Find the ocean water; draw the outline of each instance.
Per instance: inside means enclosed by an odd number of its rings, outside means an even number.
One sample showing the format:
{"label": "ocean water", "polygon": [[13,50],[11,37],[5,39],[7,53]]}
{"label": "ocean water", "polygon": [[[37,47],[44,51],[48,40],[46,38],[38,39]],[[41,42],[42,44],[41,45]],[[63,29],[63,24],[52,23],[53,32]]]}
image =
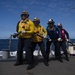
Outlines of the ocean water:
{"label": "ocean water", "polygon": [[[0,51],[4,50],[5,49],[10,49],[12,51],[16,51],[17,50],[18,40],[19,39],[11,39],[11,40],[10,42],[10,39],[0,39]],[[38,44],[36,47],[36,51],[38,48]],[[11,42],[11,44],[9,43]]]}
{"label": "ocean water", "polygon": [[18,39],[13,39],[12,38],[11,43],[9,46],[10,40],[11,39],[0,39],[0,51],[4,49],[9,49],[9,47],[11,44],[11,50],[15,51],[17,49]]}
{"label": "ocean water", "polygon": [[[10,39],[0,39],[0,51],[2,51],[4,49],[9,49],[9,43],[11,42],[11,51],[16,51],[17,49],[18,39],[11,39],[11,40],[10,42]],[[75,39],[71,39],[72,42],[75,43]],[[47,40],[44,40],[44,44],[46,41]],[[36,49],[36,51],[38,47],[37,45]]]}

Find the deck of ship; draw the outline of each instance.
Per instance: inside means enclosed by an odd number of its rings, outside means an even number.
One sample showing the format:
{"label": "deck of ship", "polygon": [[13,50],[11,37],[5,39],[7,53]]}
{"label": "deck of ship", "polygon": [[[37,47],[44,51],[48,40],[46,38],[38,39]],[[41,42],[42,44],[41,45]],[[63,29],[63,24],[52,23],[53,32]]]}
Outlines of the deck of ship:
{"label": "deck of ship", "polygon": [[66,61],[63,57],[63,63],[62,63],[57,60],[53,60],[53,59],[49,61],[49,66],[48,67],[44,65],[42,58],[43,59],[42,57],[37,58],[36,56],[35,59],[36,57],[35,61],[35,65],[36,65],[33,69],[29,70],[26,70],[27,65],[25,64],[18,66],[14,66],[15,61],[16,63],[16,58],[10,58],[6,60],[0,60],[0,75],[75,75],[75,56],[71,56],[69,57],[70,61]]}

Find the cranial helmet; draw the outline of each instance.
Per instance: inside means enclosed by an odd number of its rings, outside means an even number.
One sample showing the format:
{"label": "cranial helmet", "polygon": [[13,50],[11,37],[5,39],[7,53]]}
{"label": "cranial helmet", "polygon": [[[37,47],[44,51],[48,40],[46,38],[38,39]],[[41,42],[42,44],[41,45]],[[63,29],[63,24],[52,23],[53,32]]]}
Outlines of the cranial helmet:
{"label": "cranial helmet", "polygon": [[47,24],[49,24],[54,23],[52,24],[56,23],[52,20],[54,19],[49,19]]}
{"label": "cranial helmet", "polygon": [[38,18],[34,18],[33,22],[37,22],[40,23],[40,19]]}
{"label": "cranial helmet", "polygon": [[62,24],[60,23],[58,23],[57,26],[62,26]]}
{"label": "cranial helmet", "polygon": [[29,13],[27,11],[23,11],[21,15],[22,18],[23,15],[29,17]]}
{"label": "cranial helmet", "polygon": [[57,24],[58,28],[62,29],[62,25],[63,24],[59,23]]}

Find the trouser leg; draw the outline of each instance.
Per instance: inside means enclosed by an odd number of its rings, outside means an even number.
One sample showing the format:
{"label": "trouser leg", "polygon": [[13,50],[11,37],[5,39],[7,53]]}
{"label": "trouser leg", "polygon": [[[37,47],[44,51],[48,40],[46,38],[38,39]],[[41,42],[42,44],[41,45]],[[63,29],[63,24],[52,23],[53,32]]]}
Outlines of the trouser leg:
{"label": "trouser leg", "polygon": [[32,42],[31,38],[27,38],[25,41],[26,45],[25,48],[27,49],[26,52],[26,53],[28,64],[32,64],[33,63],[32,58],[33,58],[32,53],[32,48],[31,50],[32,46],[31,44]]}
{"label": "trouser leg", "polygon": [[42,41],[43,42],[39,42],[38,44],[40,48],[42,54],[44,58],[45,59],[46,59],[46,55],[44,42]]}
{"label": "trouser leg", "polygon": [[24,41],[21,37],[18,41],[18,45],[17,54],[17,62],[22,62],[23,60],[23,50],[24,42],[22,41]]}
{"label": "trouser leg", "polygon": [[60,46],[58,41],[56,41],[55,43],[54,41],[55,49],[55,57],[59,59],[61,58]]}
{"label": "trouser leg", "polygon": [[38,43],[38,44],[42,53],[42,54],[44,58],[44,64],[47,66],[49,66],[48,61],[46,57],[45,45],[43,41],[41,42]]}
{"label": "trouser leg", "polygon": [[32,49],[32,60],[34,63],[34,54],[33,54],[35,50],[36,45],[37,43],[36,42],[32,42],[31,46],[32,45],[31,51]]}
{"label": "trouser leg", "polygon": [[67,60],[69,60],[68,55],[68,53],[66,47],[66,42],[64,42],[66,41],[62,42],[62,46],[61,46],[64,53]]}
{"label": "trouser leg", "polygon": [[47,41],[46,46],[46,60],[49,61],[49,60],[50,48],[51,42]]}

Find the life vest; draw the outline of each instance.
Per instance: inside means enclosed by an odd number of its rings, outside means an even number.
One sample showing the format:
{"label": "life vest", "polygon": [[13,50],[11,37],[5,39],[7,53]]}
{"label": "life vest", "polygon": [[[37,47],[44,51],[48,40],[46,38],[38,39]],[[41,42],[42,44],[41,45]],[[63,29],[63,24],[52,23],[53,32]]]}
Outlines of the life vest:
{"label": "life vest", "polygon": [[61,34],[61,39],[64,40],[66,39],[65,34],[65,30],[63,29],[60,30]]}
{"label": "life vest", "polygon": [[34,25],[32,21],[30,20],[28,20],[24,22],[21,20],[18,25],[19,27],[18,28],[18,32],[22,32],[20,31],[25,30],[27,32],[24,34],[21,33],[19,36],[23,38],[31,38],[33,33],[34,27]]}
{"label": "life vest", "polygon": [[46,29],[48,33],[47,38],[54,39],[62,38],[61,37],[60,31],[56,25],[54,25],[54,29],[52,30],[51,31],[47,25],[47,28]]}
{"label": "life vest", "polygon": [[[35,34],[33,35],[32,40],[33,40],[33,42],[41,42],[44,39],[41,37],[40,36],[43,36],[44,35],[44,36],[47,36],[47,32],[46,29],[43,26],[40,25],[34,27],[34,32]],[[38,35],[40,35],[39,37]],[[36,33],[38,33],[36,34]],[[38,35],[37,34],[38,34]]]}

